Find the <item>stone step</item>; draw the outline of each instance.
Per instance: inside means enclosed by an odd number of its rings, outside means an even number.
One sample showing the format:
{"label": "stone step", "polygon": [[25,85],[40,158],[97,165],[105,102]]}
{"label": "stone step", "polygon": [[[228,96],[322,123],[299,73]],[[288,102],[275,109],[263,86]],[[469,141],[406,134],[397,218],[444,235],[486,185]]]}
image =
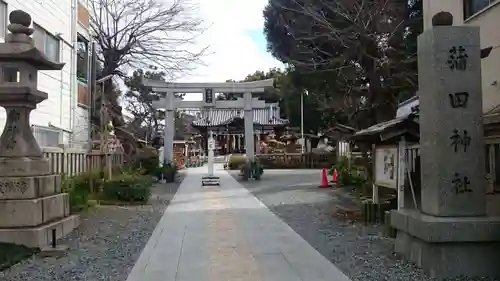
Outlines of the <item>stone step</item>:
{"label": "stone step", "polygon": [[52,230],[56,229],[56,239],[62,238],[69,234],[73,230],[79,226],[80,222],[79,216],[75,215],[71,215],[62,219],[34,227],[22,228],[0,228],[0,242],[17,244],[35,248],[41,248],[51,244],[52,238]]}
{"label": "stone step", "polygon": [[218,176],[203,176],[202,179],[202,186],[218,186],[220,185],[220,181]]}
{"label": "stone step", "polygon": [[35,199],[7,200],[0,200],[0,228],[31,227],[39,225],[58,219],[68,216],[70,211],[69,196],[67,193],[61,193],[59,194],[53,195]]}
{"label": "stone step", "polygon": [[31,199],[53,195],[59,193],[61,190],[61,179],[60,175],[44,175],[46,176],[24,177],[0,177],[0,200],[7,199]]}

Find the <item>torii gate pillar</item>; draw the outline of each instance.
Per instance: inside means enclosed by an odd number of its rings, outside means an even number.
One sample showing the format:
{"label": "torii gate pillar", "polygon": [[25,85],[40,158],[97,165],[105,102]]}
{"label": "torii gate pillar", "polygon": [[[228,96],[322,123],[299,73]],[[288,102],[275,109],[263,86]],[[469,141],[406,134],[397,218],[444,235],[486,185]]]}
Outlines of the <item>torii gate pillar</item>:
{"label": "torii gate pillar", "polygon": [[249,161],[253,161],[255,157],[254,133],[253,113],[252,102],[252,92],[244,92],[244,124],[245,140],[245,144],[246,156]]}

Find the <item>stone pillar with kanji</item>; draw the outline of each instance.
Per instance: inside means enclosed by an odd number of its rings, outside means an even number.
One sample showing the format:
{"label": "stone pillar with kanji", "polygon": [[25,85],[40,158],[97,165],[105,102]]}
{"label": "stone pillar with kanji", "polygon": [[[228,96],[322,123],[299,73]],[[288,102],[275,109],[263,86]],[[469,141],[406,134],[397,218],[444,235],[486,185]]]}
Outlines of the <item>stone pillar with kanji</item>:
{"label": "stone pillar with kanji", "polygon": [[[464,275],[469,277],[486,276],[500,276],[500,268],[498,264],[500,257],[500,218],[486,216],[486,200],[485,144],[483,129],[480,27],[439,24],[421,34],[418,40],[418,63],[420,118],[421,205],[416,208],[395,210],[391,216],[391,223],[398,230],[395,247],[396,251],[425,269],[432,277],[443,278]],[[450,19],[451,13],[440,13],[440,16]]]}
{"label": "stone pillar with kanji", "polygon": [[42,248],[50,244],[54,238],[58,239],[66,235],[79,225],[78,216],[70,215],[70,205],[68,193],[61,193],[61,179],[59,175],[52,174],[49,161],[44,156],[42,151],[33,135],[30,125],[30,112],[36,109],[37,105],[48,98],[48,94],[37,89],[37,81],[38,71],[43,70],[61,71],[65,64],[52,61],[36,48],[31,37],[34,31],[30,26],[32,22],[30,15],[17,9],[9,14],[10,23],[8,27],[9,32],[4,43],[0,43],[0,104],[6,111],[6,123],[0,138],[0,211],[0,242],[11,243]]}

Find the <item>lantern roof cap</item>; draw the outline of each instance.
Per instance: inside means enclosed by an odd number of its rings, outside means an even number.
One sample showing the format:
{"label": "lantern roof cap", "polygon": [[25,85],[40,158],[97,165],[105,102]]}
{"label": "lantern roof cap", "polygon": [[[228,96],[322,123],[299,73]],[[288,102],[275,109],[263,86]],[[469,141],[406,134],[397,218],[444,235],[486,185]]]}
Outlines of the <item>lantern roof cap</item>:
{"label": "lantern roof cap", "polygon": [[9,15],[10,24],[8,25],[8,29],[11,33],[8,34],[6,38],[6,43],[0,43],[0,62],[25,62],[32,65],[39,70],[61,70],[65,64],[52,61],[41,51],[37,48],[36,48],[33,40],[30,36],[34,33],[34,29],[30,28],[32,21],[31,16],[27,13],[21,10],[14,10]]}

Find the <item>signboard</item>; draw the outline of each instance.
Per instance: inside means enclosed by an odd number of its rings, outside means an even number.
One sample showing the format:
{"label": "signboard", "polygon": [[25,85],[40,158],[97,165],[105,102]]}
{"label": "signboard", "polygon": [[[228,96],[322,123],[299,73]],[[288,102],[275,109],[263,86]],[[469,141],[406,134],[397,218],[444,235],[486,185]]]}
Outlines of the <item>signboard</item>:
{"label": "signboard", "polygon": [[211,106],[209,105],[214,105],[215,101],[215,95],[213,91],[214,90],[210,88],[206,88],[204,94],[204,101],[205,105]]}
{"label": "signboard", "polygon": [[208,142],[208,149],[211,150],[215,150],[215,140],[213,139],[209,139]]}
{"label": "signboard", "polygon": [[398,162],[398,148],[395,146],[381,146],[376,148],[375,153],[375,185],[382,186],[390,188],[397,189]]}

